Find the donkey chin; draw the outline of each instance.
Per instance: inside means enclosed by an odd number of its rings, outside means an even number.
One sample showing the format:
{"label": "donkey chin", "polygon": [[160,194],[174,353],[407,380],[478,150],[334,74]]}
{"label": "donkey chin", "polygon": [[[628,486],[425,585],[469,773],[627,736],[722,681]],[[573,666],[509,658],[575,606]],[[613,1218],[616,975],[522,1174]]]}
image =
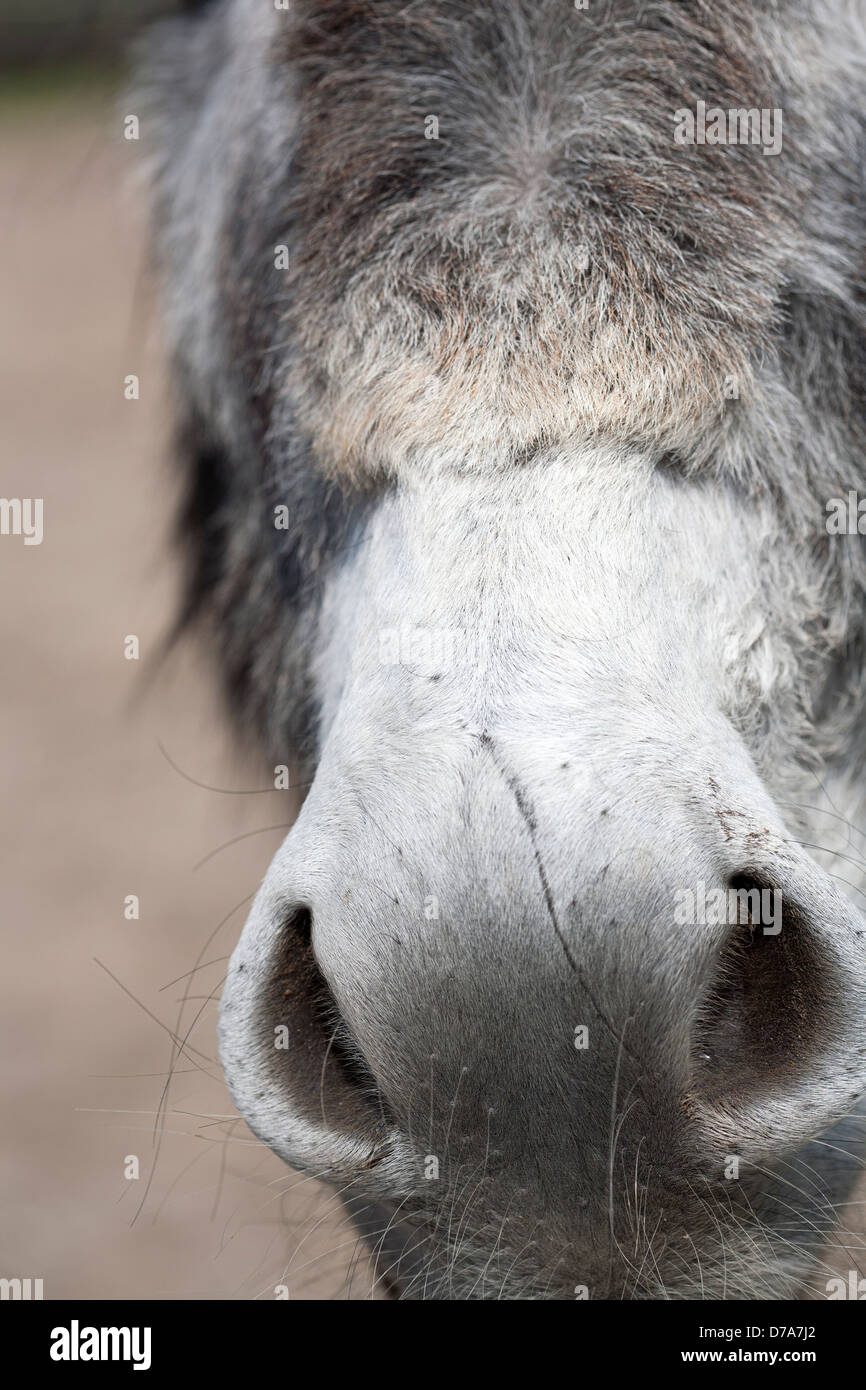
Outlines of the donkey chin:
{"label": "donkey chin", "polygon": [[293,1165],[334,1183],[376,1255],[381,1282],[398,1296],[444,1298],[778,1298],[822,1293],[832,1272],[825,1246],[860,1167],[858,1102],[866,1084],[864,919],[804,848],[821,836],[809,820],[809,785],[792,711],[803,704],[798,653],[813,577],[770,511],[655,468],[647,458],[571,448],[540,455],[519,474],[421,467],[376,503],[347,559],[327,579],[314,664],[321,747],[312,788],[258,895],[230,966],[221,1012],[221,1054],[234,1099],[256,1134]]}

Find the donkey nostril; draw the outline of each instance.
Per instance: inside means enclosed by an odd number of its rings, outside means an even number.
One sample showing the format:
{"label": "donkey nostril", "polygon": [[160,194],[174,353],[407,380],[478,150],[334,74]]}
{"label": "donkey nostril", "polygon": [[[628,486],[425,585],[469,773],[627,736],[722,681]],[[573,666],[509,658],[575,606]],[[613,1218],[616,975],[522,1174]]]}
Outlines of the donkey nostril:
{"label": "donkey nostril", "polygon": [[376,1082],[357,1041],[343,1016],[328,982],[318,962],[313,945],[313,922],[311,910],[304,906],[297,906],[285,921],[285,967],[283,996],[301,1006],[324,1047],[323,1069],[337,1068],[351,1085],[364,1088],[368,1095],[376,1095]]}
{"label": "donkey nostril", "polygon": [[394,1154],[394,1126],[372,1073],[339,1004],[342,978],[329,979],[318,957],[312,912],[307,904],[261,894],[253,908],[229,972],[220,1013],[220,1053],[234,1101],[256,1135],[295,1166],[341,1182],[362,1170],[368,1174]]}
{"label": "donkey nostril", "polygon": [[310,909],[304,906],[298,906],[287,917],[284,927],[285,938],[289,950],[299,965],[316,964],[312,948],[312,915]]}
{"label": "donkey nostril", "polygon": [[697,1089],[706,1101],[721,1101],[734,1095],[742,1099],[770,1090],[783,1077],[808,1066],[819,1053],[833,994],[830,967],[822,952],[816,928],[803,908],[788,900],[776,886],[752,873],[735,876],[729,883],[729,933],[720,953],[713,982],[701,1006],[694,1035]]}

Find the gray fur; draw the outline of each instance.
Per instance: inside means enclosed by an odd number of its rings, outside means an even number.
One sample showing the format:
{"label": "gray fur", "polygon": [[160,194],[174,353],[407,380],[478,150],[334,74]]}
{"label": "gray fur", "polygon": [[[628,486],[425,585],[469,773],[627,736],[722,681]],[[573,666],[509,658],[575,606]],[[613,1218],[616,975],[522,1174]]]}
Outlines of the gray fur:
{"label": "gray fur", "polygon": [[[810,1146],[855,1105],[866,1084],[862,835],[853,830],[864,790],[864,537],[827,534],[826,501],[864,485],[864,23],[859,7],[841,0],[675,4],[633,0],[577,11],[563,0],[296,2],[285,14],[255,0],[224,0],[209,15],[157,29],[142,68],[142,102],[152,146],[158,240],[190,454],[188,611],[212,620],[240,720],[280,761],[299,742],[316,777],[298,823],[274,861],[233,959],[222,1015],[222,1053],[235,1098],[255,1130],[290,1161],[348,1187],[355,1214],[386,1213],[390,1280],[400,1292],[441,1296],[680,1296],[778,1297],[825,1282],[818,1255],[857,1166]],[[777,888],[787,906],[781,937],[746,945],[740,928],[673,925],[676,892],[742,877]],[[784,148],[676,146],[673,113],[696,103],[783,110]],[[407,632],[451,634],[449,656],[383,658],[383,641]],[[275,503],[289,505],[290,531],[273,529]],[[291,266],[274,270],[274,246],[285,243]],[[285,1020],[289,1050],[271,1046]]]}

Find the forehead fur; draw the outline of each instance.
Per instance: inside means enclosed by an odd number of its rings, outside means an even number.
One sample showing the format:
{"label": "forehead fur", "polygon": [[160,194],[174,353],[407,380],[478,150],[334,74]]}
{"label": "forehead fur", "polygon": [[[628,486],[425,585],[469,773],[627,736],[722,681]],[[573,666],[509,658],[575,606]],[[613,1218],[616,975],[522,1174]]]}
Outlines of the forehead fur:
{"label": "forehead fur", "polygon": [[[780,342],[790,287],[810,271],[803,245],[805,206],[823,183],[803,150],[820,153],[823,118],[819,92],[808,102],[798,84],[796,54],[807,49],[814,89],[820,16],[812,5],[624,3],[578,10],[561,0],[485,0],[476,3],[301,2],[277,47],[300,78],[292,208],[297,250],[290,275],[289,317],[299,351],[289,380],[325,467],[344,472],[395,470],[417,449],[432,445],[451,457],[494,452],[500,460],[563,439],[597,436],[677,448],[739,432],[725,391],[733,379],[740,402],[762,404],[770,387],[755,372]],[[783,154],[768,157],[758,145],[676,145],[674,112],[702,101],[721,108],[783,110]]]}

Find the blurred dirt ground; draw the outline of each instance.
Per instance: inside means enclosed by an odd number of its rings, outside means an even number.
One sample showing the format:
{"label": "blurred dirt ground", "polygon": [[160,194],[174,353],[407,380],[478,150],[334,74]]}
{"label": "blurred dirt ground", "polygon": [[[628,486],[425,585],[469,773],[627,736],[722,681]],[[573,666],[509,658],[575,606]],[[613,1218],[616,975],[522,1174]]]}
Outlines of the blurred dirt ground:
{"label": "blurred dirt ground", "polygon": [[[188,652],[151,683],[146,677],[173,612],[175,569],[166,540],[174,493],[165,384],[145,267],[141,208],[130,175],[140,154],[121,140],[113,104],[77,95],[0,112],[0,407],[3,497],[44,497],[44,542],[27,548],[18,536],[1,537],[2,633],[0,748],[6,788],[2,808],[2,1041],[3,1137],[0,1158],[0,1276],[44,1278],[45,1298],[272,1298],[279,1283],[295,1298],[369,1297],[371,1274],[328,1191],[292,1173],[253,1139],[234,1112],[215,1059],[216,997],[246,906],[284,832],[293,812],[286,793],[251,791],[272,784],[272,773],[234,757],[206,667]],[[124,401],[123,379],[132,372],[141,377],[140,401]],[[187,1041],[165,1093],[175,1034]],[[140,637],[141,661],[123,659],[126,635]],[[140,920],[125,920],[124,901],[132,893],[140,897]],[[130,1154],[141,1161],[138,1181],[123,1175]]]}

